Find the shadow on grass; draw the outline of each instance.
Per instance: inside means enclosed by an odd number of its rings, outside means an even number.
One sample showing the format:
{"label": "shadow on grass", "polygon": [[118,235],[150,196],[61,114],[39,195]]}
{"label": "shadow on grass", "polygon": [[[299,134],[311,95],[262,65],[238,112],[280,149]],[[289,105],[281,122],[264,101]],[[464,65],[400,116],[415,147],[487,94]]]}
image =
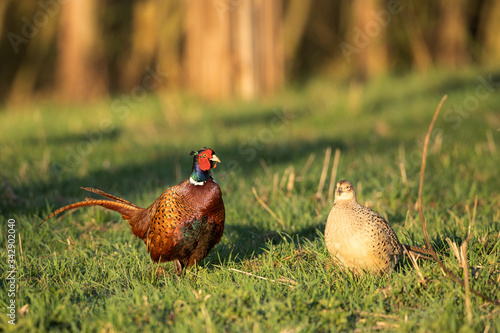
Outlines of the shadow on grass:
{"label": "shadow on grass", "polygon": [[305,239],[312,241],[321,236],[323,231],[319,232],[323,226],[314,225],[302,229],[292,234],[285,233],[270,229],[264,230],[259,228],[239,225],[230,225],[225,227],[225,233],[229,233],[234,241],[229,245],[220,245],[214,249],[217,254],[214,254],[224,262],[230,258],[234,261],[238,262],[246,260],[263,253],[267,251],[270,244],[277,245],[283,242],[293,243],[298,246],[303,243]]}
{"label": "shadow on grass", "polygon": [[[120,128],[114,127],[108,131],[96,130],[83,131],[82,133],[67,133],[63,135],[56,135],[52,134],[47,136],[45,139],[45,143],[56,146],[61,145],[67,146],[74,147],[78,149],[78,144],[85,143],[90,143],[96,145],[103,141],[117,141],[120,137],[123,130]],[[24,139],[23,141],[25,144],[34,146],[39,145],[41,140],[39,136],[31,136]]]}

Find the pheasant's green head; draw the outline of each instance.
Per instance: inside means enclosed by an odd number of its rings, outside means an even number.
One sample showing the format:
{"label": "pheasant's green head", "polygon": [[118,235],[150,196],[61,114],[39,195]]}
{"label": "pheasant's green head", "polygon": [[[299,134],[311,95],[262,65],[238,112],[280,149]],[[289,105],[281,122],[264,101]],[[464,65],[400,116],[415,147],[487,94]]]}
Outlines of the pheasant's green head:
{"label": "pheasant's green head", "polygon": [[204,148],[197,151],[198,152],[192,151],[190,155],[193,155],[193,166],[191,178],[196,182],[204,182],[210,178],[210,170],[217,167],[217,163],[221,163],[220,159],[216,155],[214,150],[209,148]]}

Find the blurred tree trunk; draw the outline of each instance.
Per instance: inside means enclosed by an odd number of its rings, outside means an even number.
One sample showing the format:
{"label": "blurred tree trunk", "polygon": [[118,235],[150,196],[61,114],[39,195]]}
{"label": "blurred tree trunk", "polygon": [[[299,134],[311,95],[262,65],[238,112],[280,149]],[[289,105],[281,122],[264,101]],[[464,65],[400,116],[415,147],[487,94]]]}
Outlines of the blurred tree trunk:
{"label": "blurred tree trunk", "polygon": [[439,19],[437,33],[436,60],[438,65],[454,68],[464,64],[468,60],[467,45],[467,22],[465,14],[465,10],[466,0],[440,0]]}
{"label": "blurred tree trunk", "polygon": [[[183,10],[183,4],[179,1],[149,0],[138,0],[132,5],[131,47],[120,78],[120,87],[125,91],[134,91],[138,85],[148,92],[156,93],[161,103],[167,123],[171,126],[178,126],[179,115],[181,111],[180,102],[177,95],[168,93],[181,84],[181,41],[184,33],[182,24]],[[143,81],[149,77],[151,71],[162,73],[153,84]]]}
{"label": "blurred tree trunk", "polygon": [[186,5],[186,47],[185,62],[188,88],[206,98],[211,99],[220,99],[236,95],[245,98],[251,98],[261,95],[271,93],[283,83],[284,69],[282,43],[282,1],[252,0],[217,0],[213,1],[197,0],[187,0]]}
{"label": "blurred tree trunk", "polygon": [[[159,9],[157,14],[158,30],[159,36],[156,53],[157,55],[157,62],[161,70],[168,73],[168,82],[169,86],[181,84],[181,50],[182,40],[184,36],[183,17],[183,3],[180,1],[170,1],[159,0]],[[162,17],[165,18],[162,22]]]}
{"label": "blurred tree trunk", "polygon": [[125,91],[129,91],[141,81],[141,76],[144,74],[146,66],[151,64],[155,56],[156,46],[159,40],[158,31],[158,23],[157,16],[159,13],[158,0],[137,0],[132,5],[132,11],[131,34],[130,38],[131,44],[128,57],[124,66],[120,80],[120,86]]}
{"label": "blurred tree trunk", "polygon": [[[51,19],[47,19],[47,23],[42,27],[32,31],[38,32],[26,44],[21,46],[27,48],[24,57],[20,57],[19,65],[16,70],[6,99],[8,105],[17,107],[24,106],[32,101],[32,100],[39,92],[36,86],[38,80],[49,81],[54,78],[43,76],[43,72],[46,66],[51,62],[46,60],[50,55],[51,47],[55,38],[57,27],[56,20]],[[36,7],[34,6],[30,10],[36,11]],[[28,18],[33,16],[28,14]]]}
{"label": "blurred tree trunk", "polygon": [[171,2],[162,0],[139,0],[134,3],[132,10],[132,27],[130,52],[125,64],[123,74],[120,85],[123,89],[128,90],[141,83],[142,79],[147,71],[147,66],[155,67],[157,64],[162,72],[168,72],[168,83],[179,83],[180,69],[180,53],[181,39],[183,35],[181,19],[182,17],[182,3],[175,1]]}
{"label": "blurred tree trunk", "polygon": [[57,67],[57,94],[63,100],[80,102],[86,101],[100,97],[107,93],[108,83],[103,47],[98,27],[98,6],[102,3],[97,0],[72,0],[64,3],[60,8],[60,27],[58,33],[58,47],[59,55]]}
{"label": "blurred tree trunk", "polygon": [[3,36],[3,32],[4,24],[3,25],[4,20],[4,16],[7,10],[8,5],[10,5],[10,0],[4,0],[0,2],[0,36]]}
{"label": "blurred tree trunk", "polygon": [[309,15],[312,3],[312,0],[290,0],[288,6],[284,20],[283,29],[284,51],[284,59],[287,71],[288,73],[293,67],[293,63],[297,54],[297,50],[304,34],[309,19]]}
{"label": "blurred tree trunk", "polygon": [[[166,72],[165,82],[161,84],[158,95],[159,96],[166,122],[172,127],[180,126],[179,120],[182,119],[183,105],[182,100],[178,93],[170,93],[176,88],[180,87],[182,80],[181,74],[182,70],[181,48],[184,35],[183,14],[184,7],[182,1],[169,1],[159,0],[159,6],[157,22],[159,22],[157,29],[160,37],[157,44],[157,69],[162,72]],[[167,19],[161,19],[162,14]]]}
{"label": "blurred tree trunk", "polygon": [[386,28],[389,22],[384,16],[380,14],[383,9],[380,0],[352,0],[352,22],[353,26],[349,35],[347,38],[353,42],[352,46],[357,50],[357,56],[353,55],[354,65],[353,69],[356,76],[362,80],[387,72],[388,66],[388,62],[386,32]]}
{"label": "blurred tree trunk", "polygon": [[423,72],[427,71],[433,64],[431,55],[422,31],[422,26],[418,20],[418,17],[416,13],[414,3],[408,3],[402,13],[403,15],[403,21],[410,45],[412,57],[413,65],[418,71]]}
{"label": "blurred tree trunk", "polygon": [[484,64],[498,64],[500,57],[500,1],[496,0],[488,0],[484,3],[478,26],[481,41],[483,45],[481,58]]}

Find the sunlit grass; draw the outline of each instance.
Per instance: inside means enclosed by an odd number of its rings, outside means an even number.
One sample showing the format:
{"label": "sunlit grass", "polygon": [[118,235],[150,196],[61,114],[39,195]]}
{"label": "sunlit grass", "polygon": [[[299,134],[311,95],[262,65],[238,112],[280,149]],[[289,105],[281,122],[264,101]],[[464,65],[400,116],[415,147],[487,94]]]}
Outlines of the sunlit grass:
{"label": "sunlit grass", "polygon": [[[359,200],[389,219],[402,243],[423,245],[423,234],[415,207],[423,138],[437,104],[444,93],[449,95],[431,139],[423,201],[430,235],[444,262],[459,276],[463,275],[446,239],[459,243],[466,238],[476,197],[479,202],[468,252],[472,287],[495,299],[500,297],[499,153],[500,97],[497,91],[478,101],[478,107],[467,113],[456,113],[453,108],[476,96],[479,75],[486,77],[491,73],[469,69],[459,74],[442,73],[381,79],[364,87],[321,79],[300,88],[284,90],[277,97],[256,102],[229,102],[209,105],[186,96],[150,97],[125,110],[113,107],[114,99],[87,106],[66,107],[41,104],[28,111],[4,110],[0,115],[0,207],[2,219],[16,218],[17,246],[17,305],[29,312],[18,313],[15,327],[2,320],[2,329],[73,331],[287,331],[386,330],[409,331],[500,331],[498,309],[472,296],[473,323],[466,322],[463,288],[445,278],[434,262],[420,262],[425,283],[406,260],[390,277],[354,277],[334,266],[322,239],[325,222],[333,201],[327,199],[331,161],[322,200],[315,197],[327,146],[341,151],[336,179],[350,179],[357,188]],[[226,208],[226,228],[221,243],[214,248],[206,260],[187,271],[183,279],[176,278],[172,264],[161,265],[164,275],[151,261],[142,242],[134,237],[119,215],[96,208],[83,209],[37,226],[52,209],[86,197],[80,186],[97,187],[146,207],[166,188],[187,178],[191,166],[190,151],[205,146],[214,148],[222,162],[213,172],[223,191]],[[2,286],[8,273],[6,252],[1,252]],[[274,213],[274,217],[257,202],[251,187]],[[3,309],[10,301],[5,291],[0,297]],[[6,244],[6,230],[0,233],[2,245]]]}

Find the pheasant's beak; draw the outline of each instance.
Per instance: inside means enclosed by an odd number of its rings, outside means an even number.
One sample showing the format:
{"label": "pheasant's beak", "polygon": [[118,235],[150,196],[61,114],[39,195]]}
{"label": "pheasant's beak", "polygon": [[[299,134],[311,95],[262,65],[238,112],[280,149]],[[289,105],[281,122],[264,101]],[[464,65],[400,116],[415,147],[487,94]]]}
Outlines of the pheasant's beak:
{"label": "pheasant's beak", "polygon": [[337,192],[338,195],[341,195],[343,191],[342,192],[342,188],[338,187],[336,192]]}
{"label": "pheasant's beak", "polygon": [[210,161],[217,162],[217,163],[221,163],[220,159],[214,154],[214,156],[213,154],[211,159],[210,157]]}

